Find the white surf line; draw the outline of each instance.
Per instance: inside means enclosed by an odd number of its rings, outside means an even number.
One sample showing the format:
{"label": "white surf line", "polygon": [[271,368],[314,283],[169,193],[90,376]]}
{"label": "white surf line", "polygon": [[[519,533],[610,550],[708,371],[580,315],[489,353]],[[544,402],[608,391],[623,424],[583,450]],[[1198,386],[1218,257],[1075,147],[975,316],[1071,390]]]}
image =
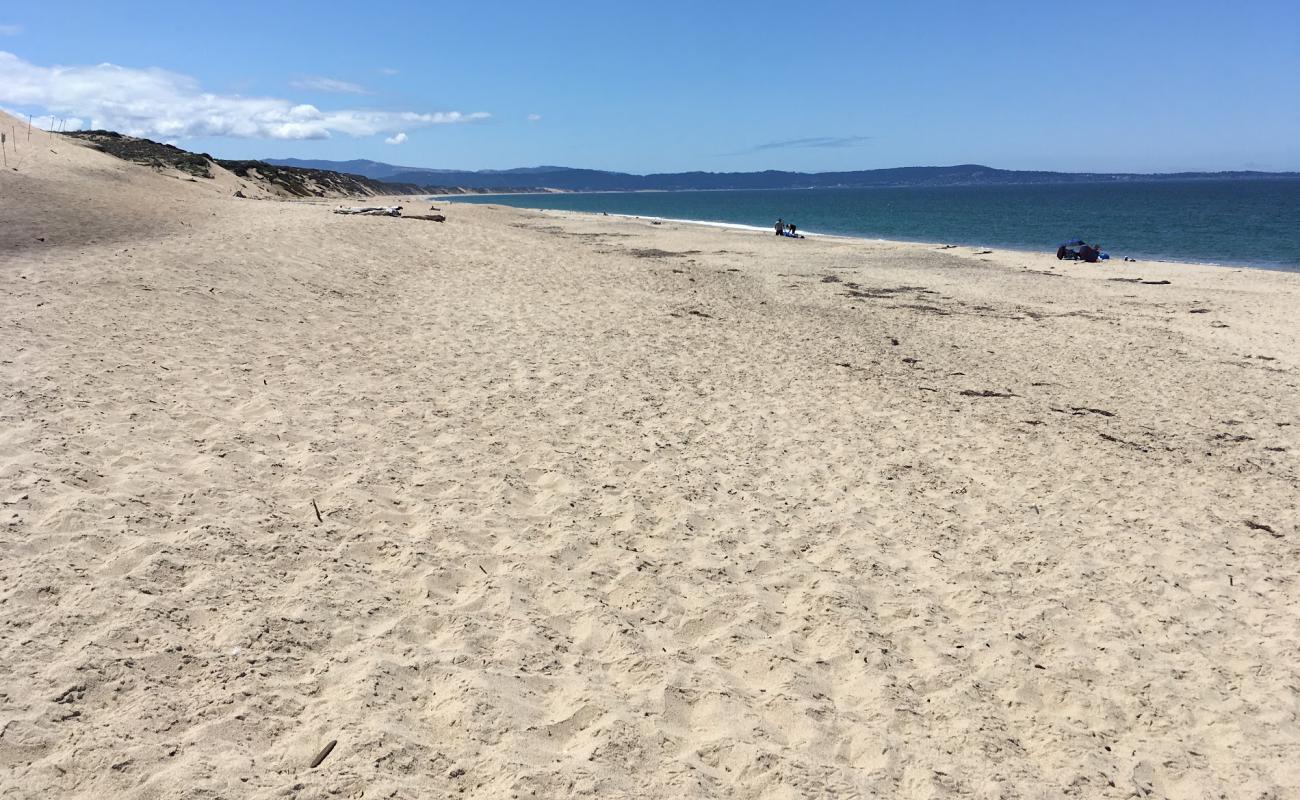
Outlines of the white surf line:
{"label": "white surf line", "polygon": [[[774,228],[770,226],[759,226],[736,223],[661,217],[656,216],[584,211],[561,209],[527,209],[533,211],[538,211],[562,215],[568,214],[597,217],[602,217],[675,223],[762,233],[774,234]],[[800,233],[812,237],[831,239],[840,239],[852,241],[873,241],[866,237],[856,237],[844,235],[819,233],[800,229]],[[890,240],[874,239],[874,241],[885,242]]]}

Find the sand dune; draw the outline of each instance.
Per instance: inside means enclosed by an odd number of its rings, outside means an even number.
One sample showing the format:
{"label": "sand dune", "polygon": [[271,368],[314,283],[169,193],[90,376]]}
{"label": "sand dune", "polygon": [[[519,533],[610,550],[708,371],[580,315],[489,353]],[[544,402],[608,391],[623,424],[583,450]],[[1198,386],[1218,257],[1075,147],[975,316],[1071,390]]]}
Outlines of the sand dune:
{"label": "sand dune", "polygon": [[0,174],[0,417],[0,796],[9,797],[1116,797],[1286,797],[1300,794],[1298,571],[1300,435],[1300,275],[1183,265],[1060,265],[1053,257],[827,239],[802,241],[681,225],[453,204],[446,223],[334,216],[326,204],[250,200],[122,162],[56,137],[18,170]]}

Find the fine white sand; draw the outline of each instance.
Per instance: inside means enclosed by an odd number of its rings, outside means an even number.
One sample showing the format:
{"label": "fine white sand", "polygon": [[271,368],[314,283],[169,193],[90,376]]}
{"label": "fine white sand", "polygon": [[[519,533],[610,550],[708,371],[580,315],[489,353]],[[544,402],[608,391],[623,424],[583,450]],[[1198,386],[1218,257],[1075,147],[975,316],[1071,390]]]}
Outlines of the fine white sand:
{"label": "fine white sand", "polygon": [[233,198],[232,176],[190,183],[48,136],[0,179],[0,797],[1076,797],[1279,798],[1300,796],[1300,484],[1300,275],[1184,265],[1058,263],[1052,256],[823,239],[791,240],[744,231],[442,203],[447,223],[331,215],[331,204]]}

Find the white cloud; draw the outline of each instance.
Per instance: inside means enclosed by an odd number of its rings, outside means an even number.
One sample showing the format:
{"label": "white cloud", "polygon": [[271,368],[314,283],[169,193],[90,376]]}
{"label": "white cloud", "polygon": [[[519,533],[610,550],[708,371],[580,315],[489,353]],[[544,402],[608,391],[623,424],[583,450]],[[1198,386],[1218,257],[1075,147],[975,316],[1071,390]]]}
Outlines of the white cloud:
{"label": "white cloud", "polygon": [[379,73],[388,76],[394,76],[399,74],[399,70],[393,68],[387,67],[378,69]]}
{"label": "white cloud", "polygon": [[4,24],[0,24],[0,36],[17,36],[23,33],[24,28],[20,25]]}
{"label": "white cloud", "polygon": [[385,139],[385,144],[395,145],[399,145],[407,141],[407,134],[404,132],[400,132],[395,135]]}
{"label": "white cloud", "polygon": [[367,90],[358,84],[321,76],[308,76],[291,82],[293,87],[302,89],[337,93],[368,94]]}
{"label": "white cloud", "polygon": [[280,98],[205,93],[194,78],[156,68],[140,69],[112,65],[40,67],[7,52],[0,50],[0,102],[39,107],[59,117],[86,117],[90,127],[111,129],[130,135],[175,139],[200,136],[288,139],[322,139],[338,133],[360,137],[428,126],[475,121],[491,116],[485,113],[438,112],[426,113],[356,109],[326,110]]}
{"label": "white cloud", "polygon": [[533,113],[527,116],[528,121],[533,122],[539,121],[542,119],[541,115]]}

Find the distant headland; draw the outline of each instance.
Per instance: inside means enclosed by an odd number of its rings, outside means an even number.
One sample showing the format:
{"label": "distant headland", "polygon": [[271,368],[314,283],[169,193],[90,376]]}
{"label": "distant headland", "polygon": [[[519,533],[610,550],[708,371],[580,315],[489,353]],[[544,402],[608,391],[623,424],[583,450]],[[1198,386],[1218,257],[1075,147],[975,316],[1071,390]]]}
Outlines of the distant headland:
{"label": "distant headland", "polygon": [[1248,171],[1160,173],[1082,173],[1006,170],[979,165],[921,166],[852,171],[811,173],[770,170],[758,172],[708,172],[658,173],[645,175],[555,166],[471,171],[404,167],[370,160],[337,161],[292,159],[263,159],[268,163],[288,167],[315,169],[358,175],[383,182],[427,186],[453,186],[471,190],[518,190],[526,188],[560,191],[648,191],[891,187],[914,186],[967,186],[1090,183],[1186,180],[1265,180],[1300,177],[1300,173],[1277,173]]}

